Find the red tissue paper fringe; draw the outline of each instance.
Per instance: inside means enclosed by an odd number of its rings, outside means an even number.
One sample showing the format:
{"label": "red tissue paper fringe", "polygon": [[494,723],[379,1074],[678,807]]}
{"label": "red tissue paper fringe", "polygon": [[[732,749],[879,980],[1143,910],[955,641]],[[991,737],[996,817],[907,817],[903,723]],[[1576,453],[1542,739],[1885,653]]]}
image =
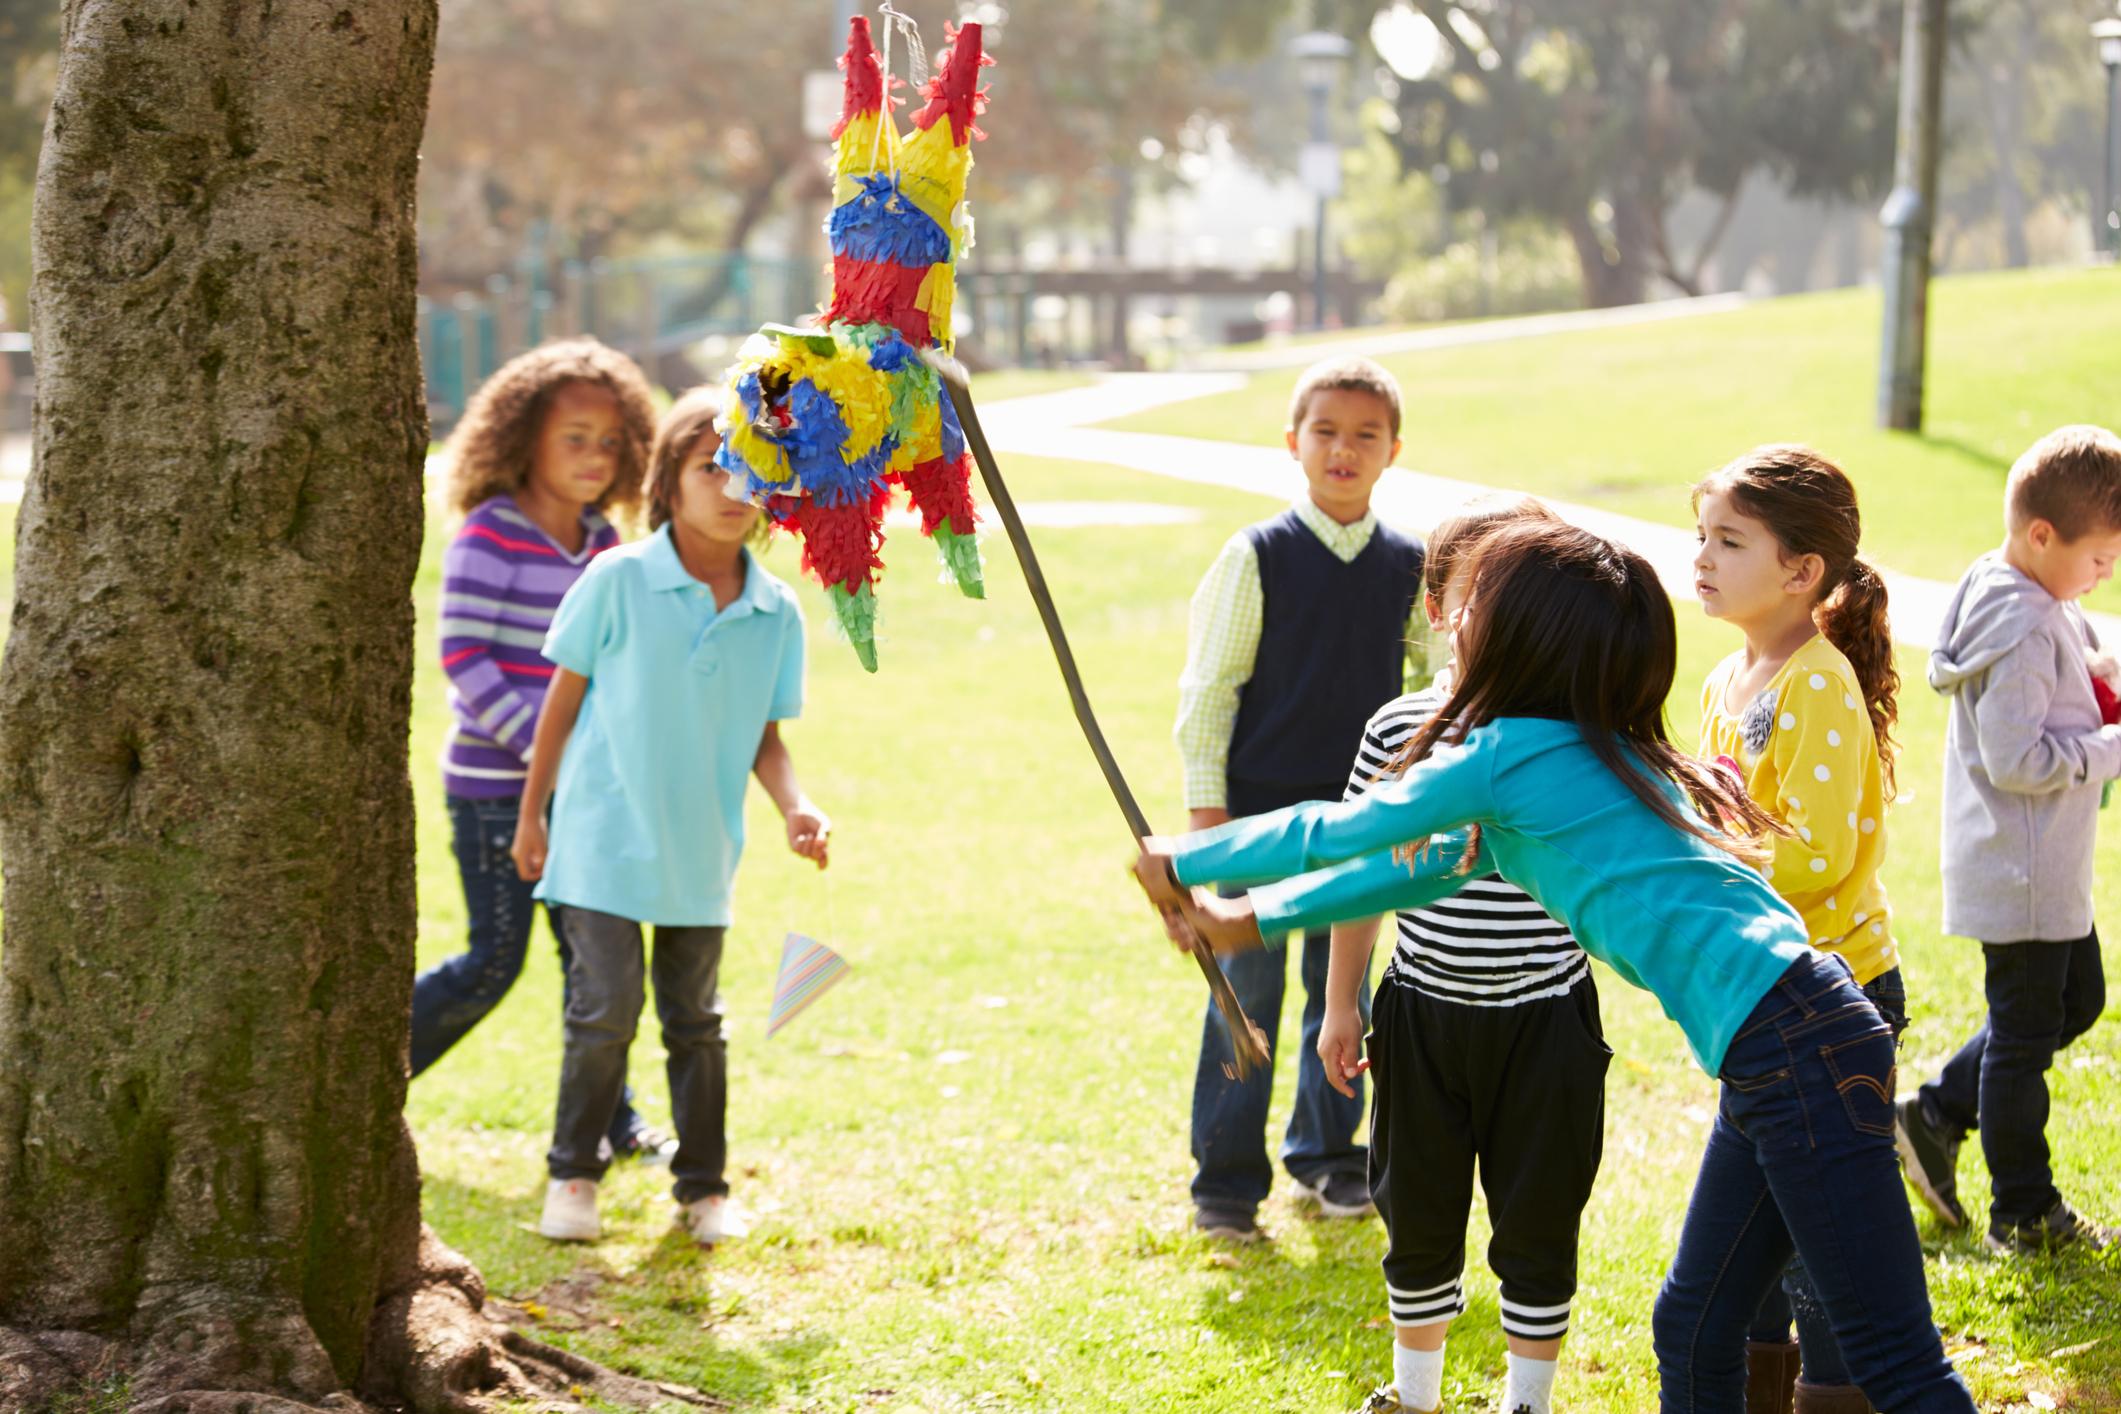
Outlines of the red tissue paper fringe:
{"label": "red tissue paper fringe", "polygon": [[801,566],[827,587],[842,585],[851,593],[864,584],[873,584],[882,567],[883,518],[889,496],[889,486],[879,485],[864,501],[828,507],[805,498],[784,523],[803,539]]}
{"label": "red tissue paper fringe", "polygon": [[922,95],[930,101],[912,120],[917,128],[927,129],[946,114],[951,119],[953,142],[961,147],[970,137],[983,139],[985,135],[975,124],[974,119],[985,111],[988,101],[987,90],[977,87],[978,70],[995,62],[981,50],[982,25],[970,22],[962,27],[946,26],[946,36],[952,47],[940,72],[923,88]]}
{"label": "red tissue paper fringe", "polygon": [[854,16],[850,21],[847,49],[837,63],[845,75],[842,116],[831,130],[830,137],[838,139],[852,118],[863,113],[881,110],[884,100],[881,68],[872,42],[869,21],[865,16]]}
{"label": "red tissue paper fringe", "polygon": [[970,489],[972,465],[970,456],[966,453],[953,462],[937,458],[918,463],[899,474],[913,504],[922,513],[922,534],[933,536],[939,524],[947,520],[953,534],[966,537],[975,531],[976,512]]}
{"label": "red tissue paper fringe", "polygon": [[910,268],[887,262],[867,261],[836,255],[833,262],[832,295],[826,319],[854,324],[881,323],[894,327],[916,348],[924,348],[932,341],[929,314],[915,303],[930,266]]}

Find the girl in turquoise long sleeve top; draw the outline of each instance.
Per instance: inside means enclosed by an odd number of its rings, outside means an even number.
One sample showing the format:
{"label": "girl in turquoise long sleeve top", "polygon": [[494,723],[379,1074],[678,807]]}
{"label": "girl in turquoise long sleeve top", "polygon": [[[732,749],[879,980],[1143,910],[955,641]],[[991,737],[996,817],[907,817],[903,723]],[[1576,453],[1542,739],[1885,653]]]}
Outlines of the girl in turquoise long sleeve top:
{"label": "girl in turquoise long sleeve top", "polygon": [[[1723,1082],[1719,1112],[1653,1324],[1664,1414],[1717,1414],[1744,1406],[1746,1329],[1794,1249],[1805,1260],[1858,1385],[1881,1410],[1971,1414],[1975,1406],[1938,1342],[1891,1135],[1895,1048],[1891,1032],[1842,963],[1812,951],[1802,921],[1754,867],[1760,834],[1782,830],[1734,785],[1671,747],[1662,722],[1676,667],[1676,629],[1668,596],[1640,555],[1571,526],[1505,524],[1470,551],[1472,586],[1454,633],[1455,691],[1393,766],[1405,773],[1348,803],[1305,805],[1174,840],[1147,841],[1136,873],[1176,936],[1196,928],[1220,949],[1259,944],[1260,936],[1424,905],[1452,892],[1481,865],[1526,891],[1594,956],[1657,997],[1703,1067]],[[1195,886],[1211,882],[1258,884],[1241,900],[1220,900]]]}
{"label": "girl in turquoise long sleeve top", "polygon": [[[1588,952],[1658,998],[1706,1072],[1716,1075],[1733,1035],[1790,964],[1810,951],[1802,921],[1752,867],[1703,837],[1673,829],[1597,758],[1575,722],[1513,716],[1480,726],[1354,802],[1306,805],[1186,836],[1171,859],[1181,885],[1278,879],[1249,893],[1260,933],[1271,935],[1433,902],[1463,885],[1464,833],[1435,840],[1404,864],[1393,847],[1481,824],[1485,862],[1568,926]],[[1687,808],[1677,788],[1662,783],[1674,809]]]}

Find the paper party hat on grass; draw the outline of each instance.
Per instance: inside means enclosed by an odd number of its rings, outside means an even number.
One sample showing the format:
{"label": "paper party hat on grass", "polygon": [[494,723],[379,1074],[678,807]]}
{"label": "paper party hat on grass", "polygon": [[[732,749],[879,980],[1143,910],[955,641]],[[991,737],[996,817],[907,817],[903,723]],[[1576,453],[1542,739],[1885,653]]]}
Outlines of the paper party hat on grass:
{"label": "paper party hat on grass", "polygon": [[814,1002],[824,991],[848,974],[849,964],[828,946],[792,931],[785,938],[782,957],[775,984],[767,1028],[769,1037]]}

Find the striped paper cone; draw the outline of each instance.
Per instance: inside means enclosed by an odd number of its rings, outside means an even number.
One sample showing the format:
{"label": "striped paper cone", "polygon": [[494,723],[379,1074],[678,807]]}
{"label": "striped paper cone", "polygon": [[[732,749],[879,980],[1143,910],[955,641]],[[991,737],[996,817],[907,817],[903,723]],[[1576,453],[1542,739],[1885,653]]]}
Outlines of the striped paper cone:
{"label": "striped paper cone", "polygon": [[776,980],[766,1033],[769,1038],[789,1021],[812,1004],[825,990],[848,974],[849,964],[828,946],[791,931],[785,938],[783,953]]}

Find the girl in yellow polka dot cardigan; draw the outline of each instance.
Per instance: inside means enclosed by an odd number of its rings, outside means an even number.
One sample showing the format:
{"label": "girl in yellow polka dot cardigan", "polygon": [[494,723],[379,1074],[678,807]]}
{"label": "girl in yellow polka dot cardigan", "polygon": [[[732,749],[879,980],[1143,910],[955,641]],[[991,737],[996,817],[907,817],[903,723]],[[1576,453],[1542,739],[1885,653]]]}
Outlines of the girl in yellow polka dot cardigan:
{"label": "girl in yellow polka dot cardigan", "polygon": [[[1884,583],[1858,555],[1860,516],[1853,485],[1833,463],[1807,447],[1765,446],[1746,454],[1702,481],[1693,491],[1699,541],[1694,584],[1706,614],[1742,631],[1746,645],[1712,670],[1702,690],[1700,751],[1739,776],[1752,800],[1795,832],[1775,841],[1769,882],[1802,915],[1816,949],[1838,955],[1898,1035],[1906,1023],[1906,1002],[1880,869],[1885,847],[1885,804],[1892,796],[1897,689]],[[1748,1342],[1748,1411],[1789,1409],[1793,1393],[1797,1414],[1861,1414],[1872,1407],[1851,1381],[1804,1268],[1793,1258],[1780,1290],[1764,1302]]]}

